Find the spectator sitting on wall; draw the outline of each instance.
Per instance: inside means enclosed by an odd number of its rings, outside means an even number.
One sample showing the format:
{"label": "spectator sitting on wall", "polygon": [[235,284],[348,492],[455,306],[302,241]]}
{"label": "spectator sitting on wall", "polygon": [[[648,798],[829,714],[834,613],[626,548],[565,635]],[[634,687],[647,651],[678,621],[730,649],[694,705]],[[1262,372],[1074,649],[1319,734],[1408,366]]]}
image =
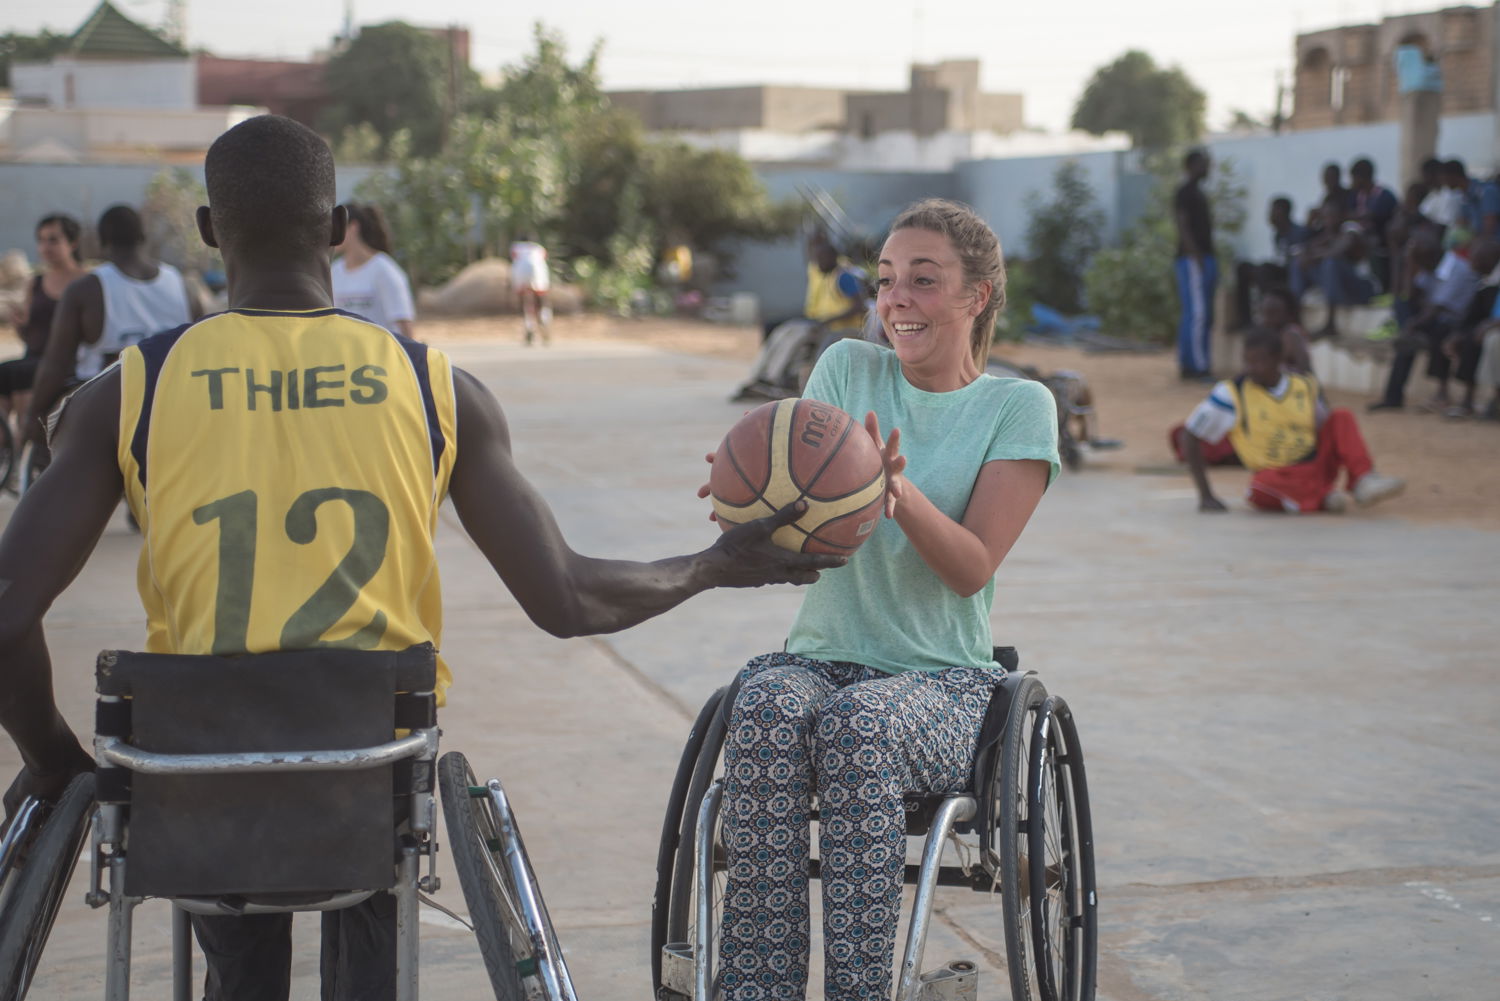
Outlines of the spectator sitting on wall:
{"label": "spectator sitting on wall", "polygon": [[1447,164],[1441,160],[1430,159],[1424,162],[1422,169],[1422,180],[1428,191],[1419,208],[1423,217],[1444,232],[1458,221],[1463,194],[1449,185]]}
{"label": "spectator sitting on wall", "polygon": [[1411,276],[1409,293],[1396,299],[1396,318],[1401,330],[1384,395],[1368,407],[1372,411],[1403,408],[1404,390],[1418,352],[1428,351],[1428,374],[1439,381],[1434,395],[1424,408],[1441,412],[1449,408],[1447,385],[1451,372],[1450,360],[1442,349],[1451,334],[1458,333],[1478,291],[1480,274],[1488,274],[1500,261],[1500,243],[1488,238],[1476,239],[1469,247],[1443,251],[1428,233],[1412,238],[1405,267]]}
{"label": "spectator sitting on wall", "polygon": [[1500,173],[1498,173],[1487,182],[1483,182],[1480,188],[1478,217],[1479,221],[1478,233],[1483,236],[1492,237],[1500,236]]}
{"label": "spectator sitting on wall", "polygon": [[[1256,328],[1244,340],[1244,374],[1218,384],[1187,420],[1184,448],[1199,496],[1199,511],[1218,512],[1228,510],[1210,489],[1201,447],[1230,439],[1243,465],[1254,471],[1246,496],[1250,505],[1261,510],[1303,513],[1320,511],[1343,512],[1353,503],[1364,507],[1398,494],[1405,486],[1401,479],[1377,473],[1353,415],[1346,409],[1330,410],[1315,379],[1311,375],[1286,373],[1282,367],[1282,336],[1277,332]],[[1341,472],[1347,477],[1348,491],[1337,489]]]}
{"label": "spectator sitting on wall", "polygon": [[1480,347],[1475,372],[1474,386],[1485,390],[1489,395],[1489,401],[1478,413],[1483,419],[1500,421],[1500,299],[1498,297],[1489,319],[1475,331],[1475,340]]}
{"label": "spectator sitting on wall", "polygon": [[1336,336],[1336,307],[1368,304],[1377,290],[1368,260],[1369,253],[1367,236],[1360,224],[1347,220],[1335,201],[1326,201],[1319,211],[1323,221],[1320,234],[1306,246],[1291,274],[1292,293],[1299,299],[1310,284],[1315,284],[1321,291],[1327,307],[1326,321],[1316,337]]}
{"label": "spectator sitting on wall", "polygon": [[1445,417],[1451,419],[1466,419],[1474,414],[1478,389],[1480,385],[1479,370],[1483,352],[1484,334],[1494,315],[1500,289],[1493,285],[1483,285],[1478,292],[1469,310],[1457,331],[1449,335],[1441,347],[1446,366],[1452,371],[1453,378],[1465,386],[1463,402],[1449,406],[1444,412]]}
{"label": "spectator sitting on wall", "polygon": [[1392,191],[1376,181],[1374,164],[1369,158],[1360,158],[1350,166],[1351,196],[1350,219],[1360,224],[1369,238],[1370,262],[1375,278],[1382,289],[1390,288],[1390,258],[1387,252],[1389,227],[1398,210],[1398,200]]}
{"label": "spectator sitting on wall", "polygon": [[1441,228],[1435,225],[1422,214],[1421,206],[1430,191],[1423,182],[1414,182],[1407,186],[1404,196],[1386,232],[1387,243],[1386,247],[1390,264],[1390,283],[1386,286],[1386,290],[1400,297],[1402,288],[1408,284],[1404,270],[1407,247],[1413,237],[1420,232],[1426,232],[1436,240],[1441,239]]}
{"label": "spectator sitting on wall", "polygon": [[1293,220],[1293,204],[1290,198],[1278,195],[1270,202],[1268,222],[1272,230],[1273,254],[1271,259],[1260,263],[1240,262],[1236,268],[1236,329],[1245,329],[1252,323],[1252,292],[1263,292],[1268,288],[1287,285],[1290,277],[1290,268],[1308,238],[1308,230]]}

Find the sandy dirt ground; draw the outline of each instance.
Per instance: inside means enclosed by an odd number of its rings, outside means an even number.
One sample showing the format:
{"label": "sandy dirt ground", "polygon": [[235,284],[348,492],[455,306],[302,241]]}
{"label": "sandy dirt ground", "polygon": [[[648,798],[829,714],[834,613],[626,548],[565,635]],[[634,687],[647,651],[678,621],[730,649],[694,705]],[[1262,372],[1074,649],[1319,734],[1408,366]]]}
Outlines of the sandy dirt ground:
{"label": "sandy dirt ground", "polygon": [[[1408,485],[1404,495],[1385,503],[1384,511],[1416,521],[1455,523],[1500,530],[1500,423],[1480,421],[1451,421],[1410,408],[1402,413],[1365,414],[1363,397],[1333,391],[1330,402],[1356,411],[1378,469],[1405,478]],[[1166,441],[1166,429],[1185,418],[1209,387],[1178,382],[1170,354],[1086,353],[1078,349],[1030,344],[1002,344],[995,355],[1048,372],[1066,368],[1084,373],[1095,395],[1099,435],[1124,440],[1124,449],[1091,455],[1089,469],[1134,475],[1181,476],[1184,487],[1190,486],[1185,468],[1175,463]],[[611,339],[702,355],[743,359],[748,366],[759,350],[760,330],[671,319],[634,320],[588,315],[557,318],[553,333],[557,341]],[[522,330],[518,317],[424,320],[421,335],[436,342],[497,338],[521,340]],[[1249,474],[1239,469],[1213,470],[1213,487],[1226,502],[1242,496]],[[1414,398],[1424,394],[1420,369],[1410,389]]]}

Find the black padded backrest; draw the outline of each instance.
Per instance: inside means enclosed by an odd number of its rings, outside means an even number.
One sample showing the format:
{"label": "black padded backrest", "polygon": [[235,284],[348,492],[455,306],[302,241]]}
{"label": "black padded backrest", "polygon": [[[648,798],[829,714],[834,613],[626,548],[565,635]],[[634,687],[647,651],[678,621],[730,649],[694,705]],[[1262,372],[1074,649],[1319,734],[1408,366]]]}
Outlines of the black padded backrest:
{"label": "black padded backrest", "polygon": [[[125,889],[126,895],[187,896],[254,895],[384,889],[394,884],[395,839],[392,766],[353,771],[181,776],[134,774],[130,780],[130,817]],[[350,651],[331,649],[223,657],[106,652],[100,656],[96,677],[99,694],[129,696],[131,743],[142,750],[175,754],[336,750],[372,746],[394,739],[396,691],[430,691],[435,679],[435,653],[429,644],[399,652]]]}

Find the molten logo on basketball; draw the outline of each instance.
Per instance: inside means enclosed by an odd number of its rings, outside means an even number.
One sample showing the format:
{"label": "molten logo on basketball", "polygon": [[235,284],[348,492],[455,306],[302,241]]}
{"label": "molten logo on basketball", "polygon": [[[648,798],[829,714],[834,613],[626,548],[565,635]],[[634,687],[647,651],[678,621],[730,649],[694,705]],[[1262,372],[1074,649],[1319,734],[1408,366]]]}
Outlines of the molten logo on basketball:
{"label": "molten logo on basketball", "polygon": [[802,443],[813,448],[821,448],[829,430],[829,426],[834,418],[833,413],[827,409],[819,407],[812,407],[809,412],[808,417],[800,438]]}

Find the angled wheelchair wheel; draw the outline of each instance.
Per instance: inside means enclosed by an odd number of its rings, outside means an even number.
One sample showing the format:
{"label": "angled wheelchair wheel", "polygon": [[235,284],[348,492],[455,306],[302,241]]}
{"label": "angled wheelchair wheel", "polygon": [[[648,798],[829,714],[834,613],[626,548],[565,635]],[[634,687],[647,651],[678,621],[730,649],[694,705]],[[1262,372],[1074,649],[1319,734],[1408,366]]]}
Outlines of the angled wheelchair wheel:
{"label": "angled wheelchair wheel", "polygon": [[[722,837],[722,811],[715,812],[708,842],[712,866],[705,875],[710,889],[700,894],[695,854],[699,839],[699,820],[706,798],[721,802],[716,780],[721,776],[721,755],[729,718],[738,689],[738,682],[715,691],[700,712],[680,760],[664,824],[658,860],[658,884],[652,907],[653,995],[660,1001],[681,1001],[694,997],[695,948],[701,926],[711,947],[706,959],[710,982],[717,965],[717,939],[727,882],[727,866]],[[705,923],[700,912],[699,899],[706,901],[708,917]]]}
{"label": "angled wheelchair wheel", "polygon": [[0,957],[0,997],[17,1001],[25,997],[47,941],[87,833],[94,800],[94,774],[88,773],[75,777],[55,804],[39,804],[18,814],[14,829],[6,833],[4,858],[0,862]]}
{"label": "angled wheelchair wheel", "polygon": [[999,763],[994,776],[998,818],[993,847],[998,857],[1004,940],[1013,1001],[1039,1001],[1043,998],[1037,976],[1035,948],[1031,925],[1031,883],[1029,838],[1031,811],[1027,794],[1032,745],[1036,724],[1047,696],[1044,685],[1032,675],[1020,678],[1009,705]]}
{"label": "angled wheelchair wheel", "polygon": [[0,491],[9,488],[15,465],[16,456],[15,439],[8,419],[0,417]]}
{"label": "angled wheelchair wheel", "polygon": [[1038,994],[1045,1001],[1086,1001],[1094,996],[1097,935],[1096,894],[1092,831],[1082,754],[1072,713],[1061,696],[1048,696],[1034,717],[1027,778],[1027,829],[1026,836],[1030,931]]}
{"label": "angled wheelchair wheel", "polygon": [[498,780],[479,785],[464,755],[450,751],[438,762],[439,783],[450,845],[463,893],[497,1001],[576,1001],[576,996],[513,815]]}

